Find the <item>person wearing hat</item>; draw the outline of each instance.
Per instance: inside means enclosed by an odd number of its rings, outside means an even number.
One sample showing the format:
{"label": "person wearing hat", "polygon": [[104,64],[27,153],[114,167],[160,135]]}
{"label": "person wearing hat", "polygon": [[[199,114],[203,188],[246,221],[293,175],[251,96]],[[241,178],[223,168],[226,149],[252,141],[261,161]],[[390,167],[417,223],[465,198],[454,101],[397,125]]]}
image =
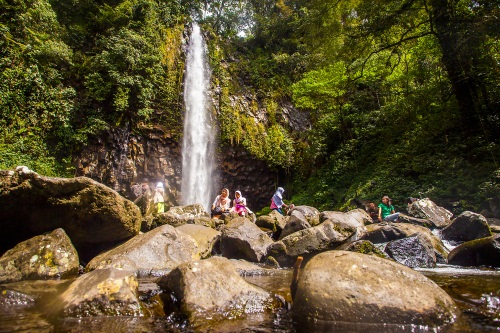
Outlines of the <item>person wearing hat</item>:
{"label": "person wearing hat", "polygon": [[398,218],[398,217],[400,213],[396,213],[392,204],[391,203],[391,199],[386,195],[382,197],[382,201],[383,202],[378,205],[379,209],[378,218],[379,222],[397,222]]}
{"label": "person wearing hat", "polygon": [[164,187],[162,182],[158,182],[156,187],[155,189],[155,193],[153,198],[154,202],[157,206],[157,212],[159,213],[163,213],[165,208],[164,193]]}

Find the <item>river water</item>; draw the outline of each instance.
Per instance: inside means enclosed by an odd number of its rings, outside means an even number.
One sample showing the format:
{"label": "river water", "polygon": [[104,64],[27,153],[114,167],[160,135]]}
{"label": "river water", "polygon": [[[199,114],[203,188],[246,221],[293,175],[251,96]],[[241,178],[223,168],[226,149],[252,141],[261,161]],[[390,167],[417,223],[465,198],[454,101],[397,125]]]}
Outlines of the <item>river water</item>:
{"label": "river water", "polygon": [[[424,269],[418,270],[434,281],[452,297],[461,311],[461,315],[454,324],[445,327],[433,328],[410,325],[374,325],[358,323],[342,323],[318,322],[306,327],[298,325],[292,318],[286,307],[271,313],[252,314],[240,319],[233,319],[215,323],[209,322],[198,327],[190,327],[184,322],[167,317],[105,317],[83,318],[64,318],[50,315],[50,303],[73,280],[59,281],[27,281],[1,285],[0,290],[4,294],[8,291],[19,291],[34,297],[34,303],[28,299],[13,305],[0,304],[0,332],[29,332],[33,333],[52,332],[91,332],[100,333],[123,332],[364,332],[449,332],[453,333],[464,332],[500,332],[500,269],[467,269],[449,266],[440,266],[435,269]],[[261,275],[245,277],[247,281],[278,295],[289,303],[290,299],[289,284],[293,273],[289,270],[275,270],[272,275]],[[154,279],[142,278],[140,282],[140,290],[147,290],[154,286]],[[147,305],[147,297],[143,297]]]}

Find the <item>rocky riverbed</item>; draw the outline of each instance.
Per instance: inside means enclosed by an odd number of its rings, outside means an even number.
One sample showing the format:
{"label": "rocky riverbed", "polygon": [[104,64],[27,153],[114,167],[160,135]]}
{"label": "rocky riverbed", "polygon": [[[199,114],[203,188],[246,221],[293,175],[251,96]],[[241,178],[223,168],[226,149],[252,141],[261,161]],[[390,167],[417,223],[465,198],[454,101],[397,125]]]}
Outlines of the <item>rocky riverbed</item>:
{"label": "rocky riverbed", "polygon": [[[69,179],[44,177],[20,166],[17,170],[0,171],[0,227],[3,232],[0,262],[0,332],[23,331],[27,332],[204,331],[231,332],[235,331],[338,332],[493,331],[500,329],[500,239],[483,216],[467,211],[456,217],[427,198],[416,201],[398,223],[374,224],[364,210],[358,209],[347,212],[320,212],[313,207],[297,206],[287,217],[276,213],[251,219],[231,215],[222,220],[210,218],[200,205],[174,207],[165,213],[154,215],[143,214],[137,206],[105,186],[84,177]],[[304,259],[292,297],[292,267],[299,257]]]}

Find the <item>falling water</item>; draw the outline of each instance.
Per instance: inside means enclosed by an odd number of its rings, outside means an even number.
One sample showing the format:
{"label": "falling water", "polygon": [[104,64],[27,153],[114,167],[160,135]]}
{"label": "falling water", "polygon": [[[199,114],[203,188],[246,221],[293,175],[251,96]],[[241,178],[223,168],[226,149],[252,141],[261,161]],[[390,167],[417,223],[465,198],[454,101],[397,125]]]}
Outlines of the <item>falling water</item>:
{"label": "falling water", "polygon": [[198,25],[194,23],[189,43],[186,64],[186,72],[184,90],[185,113],[182,158],[182,181],[181,188],[183,205],[199,203],[208,208],[212,191],[211,182],[213,178],[214,162],[214,131],[210,114],[209,86],[210,82],[210,72],[207,60],[207,48]]}

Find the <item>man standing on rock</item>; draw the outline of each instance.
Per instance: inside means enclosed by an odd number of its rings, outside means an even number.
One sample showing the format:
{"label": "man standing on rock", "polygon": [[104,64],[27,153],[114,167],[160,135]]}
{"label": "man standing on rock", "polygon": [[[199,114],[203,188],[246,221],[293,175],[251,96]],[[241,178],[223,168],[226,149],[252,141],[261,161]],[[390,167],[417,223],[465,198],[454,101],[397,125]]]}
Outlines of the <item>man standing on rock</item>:
{"label": "man standing on rock", "polygon": [[154,202],[157,206],[157,212],[159,213],[163,213],[164,211],[165,206],[164,195],[164,189],[163,184],[162,182],[158,182],[158,183],[155,190],[154,199],[153,197]]}

